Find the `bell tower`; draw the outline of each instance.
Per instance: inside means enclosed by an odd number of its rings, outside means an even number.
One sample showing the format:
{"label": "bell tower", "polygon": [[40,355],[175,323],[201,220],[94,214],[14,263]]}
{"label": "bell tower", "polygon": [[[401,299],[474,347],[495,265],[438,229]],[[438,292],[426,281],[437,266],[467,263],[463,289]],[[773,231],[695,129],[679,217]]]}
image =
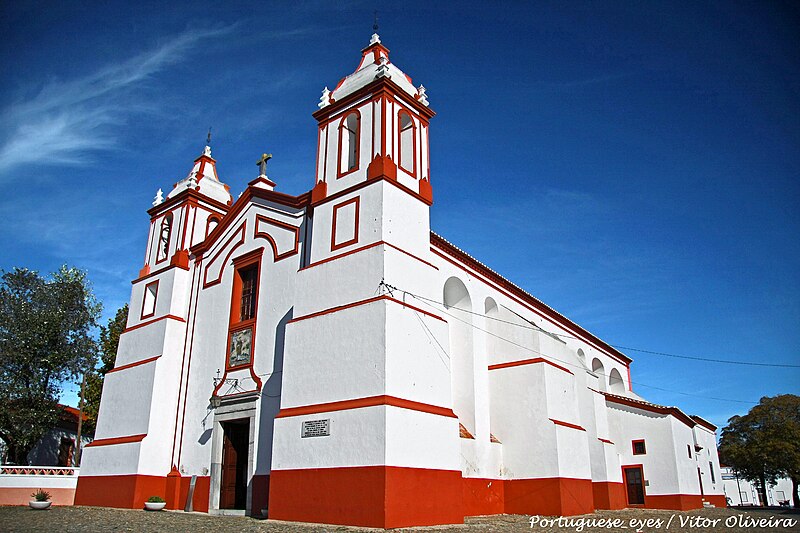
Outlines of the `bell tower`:
{"label": "bell tower", "polygon": [[366,181],[382,179],[393,180],[430,204],[432,199],[428,145],[429,120],[436,114],[429,108],[424,86],[414,87],[411,78],[390,61],[388,49],[382,44],[378,35],[373,34],[368,46],[362,50],[361,60],[354,73],[342,79],[332,92],[325,88],[314,116],[318,122],[318,138],[316,178],[312,201],[316,202]]}
{"label": "bell tower", "polygon": [[452,410],[451,373],[438,345],[447,345],[447,323],[441,316],[418,307],[385,284],[396,284],[431,299],[441,297],[431,246],[429,215],[431,200],[428,145],[428,121],[434,116],[422,86],[414,87],[410,78],[389,60],[389,51],[374,33],[355,72],[341,80],[332,92],[325,88],[314,116],[318,122],[318,150],[315,185],[312,191],[306,262],[297,275],[292,319],[286,325],[280,410],[275,419],[268,517],[276,519],[387,528],[463,522],[458,418]]}

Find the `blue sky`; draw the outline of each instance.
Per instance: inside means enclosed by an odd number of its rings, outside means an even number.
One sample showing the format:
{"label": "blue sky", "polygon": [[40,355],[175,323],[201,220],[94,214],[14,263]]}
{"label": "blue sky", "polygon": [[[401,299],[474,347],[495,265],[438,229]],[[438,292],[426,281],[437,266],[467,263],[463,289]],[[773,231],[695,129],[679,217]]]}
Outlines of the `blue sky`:
{"label": "blue sky", "polygon": [[[141,267],[149,219],[146,212],[156,191],[184,177],[201,151],[210,125],[220,176],[237,195],[258,172],[254,162],[264,150],[274,155],[268,171],[280,191],[298,195],[312,187],[316,137],[313,113],[322,89],[353,71],[372,31],[372,9],[379,9],[381,38],[398,66],[426,87],[435,116],[431,126],[433,229],[609,343],[643,349],[733,360],[800,364],[800,47],[798,10],[789,2],[646,2],[426,3],[340,2],[244,3],[201,1],[85,4],[10,2],[3,7],[0,65],[6,76],[0,90],[0,211],[6,226],[0,234],[0,269],[22,266],[52,272],[61,262],[87,269],[107,318],[129,298],[130,282]],[[627,351],[633,358],[634,390],[654,402],[679,406],[719,424],[750,406],[706,397],[754,401],[765,395],[800,392],[799,369],[758,368],[686,361]]]}

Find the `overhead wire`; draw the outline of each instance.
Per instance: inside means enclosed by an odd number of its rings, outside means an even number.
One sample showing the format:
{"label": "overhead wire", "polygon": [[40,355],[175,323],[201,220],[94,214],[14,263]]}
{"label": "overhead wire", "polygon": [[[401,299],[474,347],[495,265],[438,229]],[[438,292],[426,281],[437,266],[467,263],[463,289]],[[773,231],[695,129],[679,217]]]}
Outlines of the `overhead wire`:
{"label": "overhead wire", "polygon": [[[446,308],[460,310],[462,309],[451,306],[445,306],[444,303],[429,299],[390,285],[382,282],[389,290],[402,292],[402,293],[418,300],[439,312],[443,313],[455,319],[487,334],[532,353],[542,356],[549,360],[582,370],[587,370],[589,368],[545,354],[530,347],[515,342],[500,335],[496,334],[478,326],[471,321],[467,321],[449,312]],[[630,384],[661,391],[673,393],[686,396],[712,400],[746,404],[755,406],[758,402],[701,395],[659,387],[640,382],[629,380]],[[609,379],[610,375],[594,370],[590,370],[593,374]],[[468,310],[461,310],[470,314],[479,314]],[[549,333],[541,328],[536,327],[528,329],[536,329]],[[442,306],[442,308],[433,307],[432,303]]]}
{"label": "overhead wire", "polygon": [[[617,349],[675,358],[725,364],[779,368],[800,368],[800,365],[779,363],[766,363],[750,361],[740,361],[724,359],[719,359],[685,355],[671,353],[618,345],[609,343],[608,345]],[[536,330],[552,336],[577,340],[583,340],[571,335],[552,332],[527,321],[531,326],[528,326],[511,321],[465,309],[452,306],[447,307],[477,316],[518,327],[524,329]],[[444,306],[445,304],[441,302],[405,291],[401,291],[417,299]]]}

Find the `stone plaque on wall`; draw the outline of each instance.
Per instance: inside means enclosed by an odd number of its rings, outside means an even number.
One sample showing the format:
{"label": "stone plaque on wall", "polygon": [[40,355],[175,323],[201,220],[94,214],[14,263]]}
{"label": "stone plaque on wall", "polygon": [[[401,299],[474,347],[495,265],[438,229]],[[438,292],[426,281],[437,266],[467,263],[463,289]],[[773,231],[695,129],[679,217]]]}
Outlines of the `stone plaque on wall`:
{"label": "stone plaque on wall", "polygon": [[302,438],[328,436],[330,435],[330,419],[322,419],[320,420],[302,421]]}

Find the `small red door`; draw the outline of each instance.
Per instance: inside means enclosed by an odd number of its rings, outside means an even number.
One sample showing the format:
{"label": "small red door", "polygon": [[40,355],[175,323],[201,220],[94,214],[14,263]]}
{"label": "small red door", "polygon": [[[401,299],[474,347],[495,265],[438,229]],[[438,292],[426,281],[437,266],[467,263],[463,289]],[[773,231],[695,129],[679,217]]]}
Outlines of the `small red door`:
{"label": "small red door", "polygon": [[223,432],[223,445],[220,494],[220,509],[245,509],[247,496],[247,475],[248,455],[249,425],[248,421],[222,422]]}
{"label": "small red door", "polygon": [[624,467],[623,470],[626,488],[628,505],[644,505],[644,495],[645,497],[643,472],[641,466],[636,466],[632,467]]}

